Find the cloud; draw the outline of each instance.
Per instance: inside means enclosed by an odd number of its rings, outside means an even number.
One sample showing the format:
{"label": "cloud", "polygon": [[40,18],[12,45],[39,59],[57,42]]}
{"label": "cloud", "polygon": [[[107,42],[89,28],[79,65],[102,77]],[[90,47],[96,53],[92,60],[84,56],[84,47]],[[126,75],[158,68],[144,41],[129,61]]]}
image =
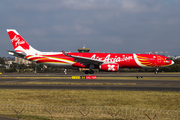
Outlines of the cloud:
{"label": "cloud", "polygon": [[[35,1],[37,0],[34,0],[30,1],[22,1],[17,4],[16,7],[17,8],[22,7],[20,8],[32,10],[47,11],[52,10],[65,9],[82,10],[89,10],[100,9],[104,9],[111,8],[112,3],[111,0],[50,0],[52,1],[46,0],[41,0]],[[24,4],[28,4],[28,6],[24,6]]]}
{"label": "cloud", "polygon": [[[18,0],[14,1],[10,0],[3,0],[0,5],[0,10],[1,20],[0,25],[1,39],[4,40],[0,47],[1,49],[5,50],[12,47],[6,32],[7,27],[17,29],[17,31],[37,49],[48,51],[61,51],[61,49],[73,51],[76,51],[82,41],[88,41],[88,45],[90,45],[91,51],[97,51],[97,50],[109,52],[117,51],[124,52],[141,52],[141,53],[154,50],[165,51],[171,50],[172,53],[177,54],[179,50],[178,45],[177,45],[180,38],[180,21],[180,2],[176,1],[152,0],[82,0]],[[5,52],[3,56],[7,55]],[[43,45],[37,43],[43,43]]]}
{"label": "cloud", "polygon": [[31,34],[33,36],[39,36],[40,37],[47,36],[48,32],[41,29],[35,28],[37,29],[34,28],[32,29],[28,32],[27,30],[28,34]]}
{"label": "cloud", "polygon": [[140,0],[135,0],[137,1],[133,0],[121,0],[122,8],[123,11],[133,13],[137,13],[152,12],[158,12],[156,11],[160,10],[161,5],[155,2],[154,2],[147,0],[143,1],[143,2]]}
{"label": "cloud", "polygon": [[67,34],[68,32],[68,35],[70,31],[71,33],[74,32],[76,32],[72,34],[83,35],[88,35],[96,33],[94,32],[96,31],[92,29],[92,28],[78,24],[76,24],[70,27],[68,27],[61,25],[53,25],[54,30],[59,33],[63,34]]}

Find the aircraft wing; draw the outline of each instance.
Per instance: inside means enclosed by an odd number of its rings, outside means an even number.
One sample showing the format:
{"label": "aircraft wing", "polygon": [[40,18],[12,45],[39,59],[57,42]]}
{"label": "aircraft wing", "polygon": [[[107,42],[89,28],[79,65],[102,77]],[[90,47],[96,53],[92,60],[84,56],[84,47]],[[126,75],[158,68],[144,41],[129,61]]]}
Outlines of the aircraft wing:
{"label": "aircraft wing", "polygon": [[20,53],[13,51],[7,50],[5,51],[8,51],[9,54],[15,56],[23,58],[25,58],[26,54],[24,53]]}
{"label": "aircraft wing", "polygon": [[86,65],[90,64],[99,65],[103,63],[105,62],[101,60],[90,59],[92,58],[83,57],[79,56],[69,55],[66,53],[64,52],[66,51],[62,51],[63,55],[70,57],[75,58],[75,62],[78,62],[83,64]]}

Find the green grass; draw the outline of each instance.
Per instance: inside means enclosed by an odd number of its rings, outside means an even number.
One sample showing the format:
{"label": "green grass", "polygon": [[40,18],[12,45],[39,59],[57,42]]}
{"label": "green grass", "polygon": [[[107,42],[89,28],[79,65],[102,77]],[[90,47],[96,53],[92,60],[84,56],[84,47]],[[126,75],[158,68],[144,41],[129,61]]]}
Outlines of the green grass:
{"label": "green grass", "polygon": [[20,104],[41,105],[48,105],[69,106],[118,106],[125,107],[146,108],[157,109],[176,110],[180,110],[180,92],[170,92],[166,91],[162,92],[138,91],[120,91],[88,90],[19,90],[15,89],[11,90],[4,89],[0,89],[0,104]]}
{"label": "green grass", "polygon": [[18,116],[20,120],[51,120],[50,117],[46,117],[34,115],[21,115],[19,116],[15,114],[5,114],[1,116],[4,116],[14,118],[18,118]]}
{"label": "green grass", "polygon": [[[7,89],[0,89],[0,104],[9,104],[18,106],[23,104],[28,105],[44,105],[65,106],[114,106],[132,108],[156,109],[159,110],[175,110],[180,111],[180,92],[170,92],[166,91],[162,92],[140,91],[113,91],[107,90],[109,91],[99,90],[25,90],[15,89],[11,90]],[[43,112],[47,114],[44,116],[39,116],[35,114],[29,115],[25,115],[22,113],[21,119],[26,120],[50,120],[50,116],[47,112]],[[79,118],[67,117],[69,118],[61,116],[61,120],[67,120],[71,119],[73,120],[77,120],[81,118],[83,120],[83,116],[79,116]],[[16,115],[17,116],[15,112],[10,113],[12,114],[5,114],[4,112],[4,115],[12,117],[17,118]],[[102,120],[107,120],[112,118],[111,116],[107,114],[107,116],[102,116]],[[96,120],[96,118],[91,118],[91,116],[87,116],[92,120]],[[17,109],[19,112],[22,108]],[[123,119],[121,120],[125,120],[127,119]]]}

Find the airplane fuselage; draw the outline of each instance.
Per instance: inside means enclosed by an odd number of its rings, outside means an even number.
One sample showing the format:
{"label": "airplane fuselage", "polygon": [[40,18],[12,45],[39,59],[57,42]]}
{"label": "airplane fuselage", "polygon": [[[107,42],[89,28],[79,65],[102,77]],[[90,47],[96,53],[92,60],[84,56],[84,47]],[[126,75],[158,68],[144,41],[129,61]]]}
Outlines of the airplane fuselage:
{"label": "airplane fuselage", "polygon": [[[90,58],[95,60],[102,61],[105,63],[114,63],[118,64],[120,68],[156,68],[169,66],[172,62],[169,58],[164,56],[153,54],[136,54],[118,53],[69,53],[67,54],[72,55],[82,57]],[[80,67],[88,67],[88,65],[83,65],[85,64],[80,63],[74,58],[69,57],[62,54],[62,52],[54,54],[54,53],[45,52],[41,54],[31,55],[27,56],[26,55],[26,59],[31,60],[29,61],[34,61],[41,64],[51,65],[67,67],[69,66]],[[98,68],[99,64],[95,64],[96,68]]]}

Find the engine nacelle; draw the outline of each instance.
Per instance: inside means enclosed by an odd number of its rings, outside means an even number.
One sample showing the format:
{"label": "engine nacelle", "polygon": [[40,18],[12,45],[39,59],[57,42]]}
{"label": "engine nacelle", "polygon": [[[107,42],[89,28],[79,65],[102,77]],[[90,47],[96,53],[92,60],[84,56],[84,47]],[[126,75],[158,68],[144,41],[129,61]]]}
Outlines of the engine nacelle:
{"label": "engine nacelle", "polygon": [[102,70],[106,71],[115,72],[119,70],[119,65],[117,64],[103,64],[99,66],[99,69]]}

